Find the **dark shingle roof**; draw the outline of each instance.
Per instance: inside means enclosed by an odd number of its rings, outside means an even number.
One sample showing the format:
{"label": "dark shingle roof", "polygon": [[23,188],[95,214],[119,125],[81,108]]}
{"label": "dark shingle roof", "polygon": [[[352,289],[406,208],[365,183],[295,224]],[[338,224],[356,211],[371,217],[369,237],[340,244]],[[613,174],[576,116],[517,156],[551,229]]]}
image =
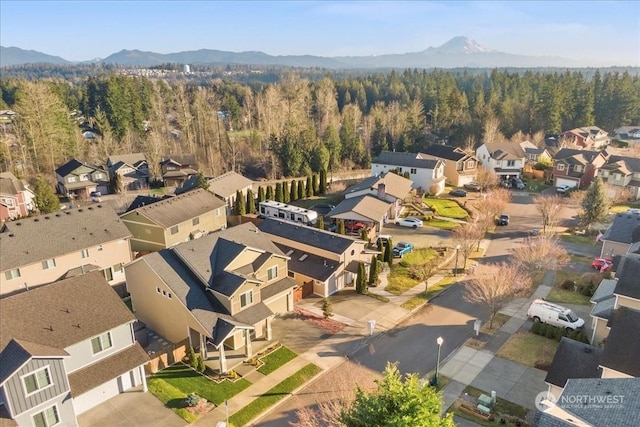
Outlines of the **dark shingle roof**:
{"label": "dark shingle roof", "polygon": [[85,164],[81,162],[74,158],[73,158],[61,166],[57,168],[55,172],[59,175],[63,177],[67,176],[67,175]]}
{"label": "dark shingle roof", "polygon": [[598,151],[584,150],[565,148],[561,148],[553,157],[554,160],[559,160],[568,159],[574,157],[581,159],[581,163],[590,163],[602,152]]}
{"label": "dark shingle roof", "polygon": [[250,306],[233,316],[235,320],[247,325],[253,325],[266,319],[274,314],[263,302],[259,302]]}
{"label": "dark shingle roof", "polygon": [[224,202],[209,192],[203,189],[196,189],[196,190],[163,200],[135,209],[135,212],[145,216],[155,223],[166,229],[213,210],[225,206]]}
{"label": "dark shingle roof", "polygon": [[640,226],[640,214],[628,213],[620,213],[615,216],[611,225],[608,230],[604,233],[603,240],[613,241],[615,242],[629,244],[633,243],[632,238],[633,231]]}
{"label": "dark shingle roof", "polygon": [[282,292],[297,286],[295,282],[289,277],[284,277],[284,278],[268,286],[261,288],[260,292],[261,296],[261,300],[264,301]]}
{"label": "dark shingle roof", "polygon": [[620,295],[640,300],[640,254],[629,254],[621,258],[620,263],[617,269],[617,284],[613,293]]}
{"label": "dark shingle roof", "polygon": [[640,377],[640,311],[626,307],[620,306],[614,313],[610,332],[607,338],[606,344],[602,355],[600,364],[604,367],[618,371],[634,377]]}
{"label": "dark shingle roof", "polygon": [[147,354],[138,343],[135,344],[121,351],[70,374],[68,378],[72,396],[76,397],[104,383],[148,362],[149,358]]}
{"label": "dark shingle roof", "polygon": [[608,159],[607,163],[616,163],[622,161],[626,166],[630,170],[634,172],[640,172],[640,158],[636,157],[621,156],[613,155]]}
{"label": "dark shingle roof", "polygon": [[145,155],[142,153],[129,153],[131,154],[114,155],[107,157],[107,165],[113,166],[119,163],[123,163],[133,167],[138,163],[142,161],[146,161]]}
{"label": "dark shingle roof", "polygon": [[5,223],[3,231],[0,235],[0,257],[2,261],[2,271],[27,265],[120,239],[128,238],[132,235],[111,207],[101,204],[95,204],[88,207],[74,209],[22,219],[12,222]]}
{"label": "dark shingle roof", "polygon": [[19,339],[43,346],[62,349],[123,324],[135,321],[135,317],[107,282],[101,272],[93,272],[76,277],[60,281],[15,295],[0,299],[0,349],[4,349],[11,339]]}
{"label": "dark shingle roof", "polygon": [[559,387],[564,387],[567,380],[571,378],[600,378],[601,372],[599,368],[602,349],[564,337],[561,340],[545,379],[545,382],[550,383]]}
{"label": "dark shingle roof", "polygon": [[[294,224],[277,219],[269,218],[263,221],[258,227],[259,230],[270,235],[276,236],[324,250],[340,255],[344,253],[354,242],[356,239],[312,227],[299,224]],[[283,249],[282,253],[287,253]]]}
{"label": "dark shingle roof", "polygon": [[382,151],[377,157],[372,160],[371,164],[387,164],[385,165],[428,169],[434,169],[436,166],[439,160],[418,158],[418,153],[395,152],[387,151]]}
{"label": "dark shingle roof", "polygon": [[329,278],[337,269],[342,263],[319,256],[284,245],[278,244],[281,250],[290,256],[290,260],[288,263],[289,270],[295,273],[299,273],[319,281],[323,282]]}
{"label": "dark shingle roof", "polygon": [[2,172],[0,175],[0,194],[5,194],[16,195],[20,192],[25,191],[26,189],[23,182],[15,177],[11,172]]}
{"label": "dark shingle roof", "polygon": [[446,145],[436,144],[432,144],[421,152],[431,156],[454,161],[458,161],[468,156],[468,154],[458,147],[454,147]]}
{"label": "dark shingle roof", "polygon": [[133,200],[126,210],[125,213],[136,209],[142,207],[173,197],[173,196],[169,195],[165,195],[161,197],[149,196],[139,195]]}
{"label": "dark shingle roof", "polygon": [[160,163],[161,165],[173,162],[182,166],[197,166],[196,158],[194,154],[185,154],[183,155],[178,155],[166,156],[161,159]]}

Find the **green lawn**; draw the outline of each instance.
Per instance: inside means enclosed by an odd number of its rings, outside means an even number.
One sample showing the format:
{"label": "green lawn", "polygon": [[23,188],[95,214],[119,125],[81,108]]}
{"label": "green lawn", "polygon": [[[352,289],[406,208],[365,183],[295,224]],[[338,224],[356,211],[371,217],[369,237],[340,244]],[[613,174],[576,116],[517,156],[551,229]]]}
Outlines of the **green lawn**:
{"label": "green lawn", "polygon": [[195,392],[200,396],[217,405],[232,397],[252,384],[244,379],[240,379],[234,382],[227,380],[217,383],[182,363],[177,363],[162,370],[153,375],[149,381],[156,382],[164,382],[184,393],[185,396],[190,393]]}
{"label": "green lawn", "polygon": [[182,407],[182,400],[188,395],[181,390],[171,385],[165,381],[157,378],[150,378],[148,381],[148,390],[155,396],[162,401],[165,406],[171,409],[188,423],[192,423],[201,417],[191,413]]}
{"label": "green lawn", "polygon": [[296,358],[297,354],[286,347],[283,346],[259,359],[265,363],[257,371],[265,375],[268,375],[274,371],[288,362]]}
{"label": "green lawn", "polygon": [[566,290],[558,287],[554,287],[549,294],[545,299],[550,302],[564,304],[590,305],[590,297],[571,290]]}
{"label": "green lawn", "polygon": [[405,302],[401,306],[406,309],[411,310],[427,302],[445,289],[452,284],[457,282],[460,279],[457,277],[449,276],[444,278],[435,284],[429,287],[429,290],[426,292],[422,292],[416,295]]}
{"label": "green lawn", "polygon": [[452,230],[458,227],[460,224],[456,222],[444,220],[434,218],[432,219],[424,222],[425,227],[426,226],[443,229],[448,230]]}
{"label": "green lawn", "polygon": [[[327,203],[327,204],[336,205],[341,202],[344,196],[338,195],[332,195],[334,196],[327,197],[319,196],[315,196],[311,198],[307,198],[301,199],[295,201],[291,201],[290,204],[296,206],[304,208],[308,208],[316,204]],[[292,181],[288,181],[289,189]]]}
{"label": "green lawn", "polygon": [[530,367],[535,367],[536,361],[542,361],[551,362],[559,344],[555,339],[548,338],[528,332],[517,332],[509,338],[509,339],[500,349],[496,355]]}
{"label": "green lawn", "polygon": [[313,364],[309,364],[278,384],[237,412],[229,418],[230,424],[236,427],[240,427],[245,425],[258,415],[277,403],[280,400],[287,396],[310,379],[319,373],[321,369]]}
{"label": "green lawn", "polygon": [[561,234],[560,239],[565,242],[572,243],[588,245],[593,246],[595,245],[595,236],[582,235],[566,234]]}
{"label": "green lawn", "polygon": [[431,208],[433,210],[440,216],[457,219],[466,219],[468,216],[468,212],[461,207],[456,201],[447,199],[428,198],[424,200]]}
{"label": "green lawn", "polygon": [[394,258],[394,263],[391,267],[391,271],[388,276],[388,285],[385,290],[396,295],[400,295],[410,289],[417,285],[419,281],[411,276],[410,271],[410,265],[418,265],[426,263],[438,254],[435,250],[424,248],[419,248],[406,255],[400,260]]}

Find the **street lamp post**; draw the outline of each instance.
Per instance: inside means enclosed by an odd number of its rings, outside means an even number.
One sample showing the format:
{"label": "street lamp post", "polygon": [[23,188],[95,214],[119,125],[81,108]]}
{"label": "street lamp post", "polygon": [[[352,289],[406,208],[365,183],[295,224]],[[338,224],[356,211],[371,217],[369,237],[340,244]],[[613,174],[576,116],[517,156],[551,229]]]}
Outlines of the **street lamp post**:
{"label": "street lamp post", "polygon": [[434,386],[438,386],[438,378],[440,359],[441,347],[443,343],[443,339],[442,337],[438,337],[436,341],[438,346],[437,359],[434,378]]}
{"label": "street lamp post", "polygon": [[457,277],[458,271],[458,258],[460,247],[460,245],[456,245],[455,249],[456,249],[455,269],[454,276],[455,277]]}

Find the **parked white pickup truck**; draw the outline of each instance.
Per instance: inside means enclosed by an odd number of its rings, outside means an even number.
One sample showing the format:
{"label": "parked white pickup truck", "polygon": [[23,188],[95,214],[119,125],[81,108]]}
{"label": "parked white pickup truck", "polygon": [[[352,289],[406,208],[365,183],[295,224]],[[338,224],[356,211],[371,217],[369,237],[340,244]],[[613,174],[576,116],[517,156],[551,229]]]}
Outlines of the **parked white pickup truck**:
{"label": "parked white pickup truck", "polygon": [[563,194],[569,191],[572,187],[571,187],[567,185],[563,185],[556,187],[557,194],[558,193]]}

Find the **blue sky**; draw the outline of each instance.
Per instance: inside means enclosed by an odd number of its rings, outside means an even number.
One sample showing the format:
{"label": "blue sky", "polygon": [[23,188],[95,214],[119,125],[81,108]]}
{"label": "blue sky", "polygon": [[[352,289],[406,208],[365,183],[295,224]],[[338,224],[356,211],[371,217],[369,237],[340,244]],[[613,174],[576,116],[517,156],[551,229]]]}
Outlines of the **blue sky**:
{"label": "blue sky", "polygon": [[121,0],[113,1],[46,1],[0,0],[0,45],[35,50],[74,61],[105,57],[125,48],[166,53],[205,48],[233,51],[258,50],[272,55],[307,54],[326,56],[363,55],[414,52],[441,45],[454,36],[468,36],[486,47],[504,52],[540,56],[548,55],[576,59],[597,58],[598,65],[640,65],[640,1],[521,1],[420,1],[398,2],[374,1],[130,1]]}

